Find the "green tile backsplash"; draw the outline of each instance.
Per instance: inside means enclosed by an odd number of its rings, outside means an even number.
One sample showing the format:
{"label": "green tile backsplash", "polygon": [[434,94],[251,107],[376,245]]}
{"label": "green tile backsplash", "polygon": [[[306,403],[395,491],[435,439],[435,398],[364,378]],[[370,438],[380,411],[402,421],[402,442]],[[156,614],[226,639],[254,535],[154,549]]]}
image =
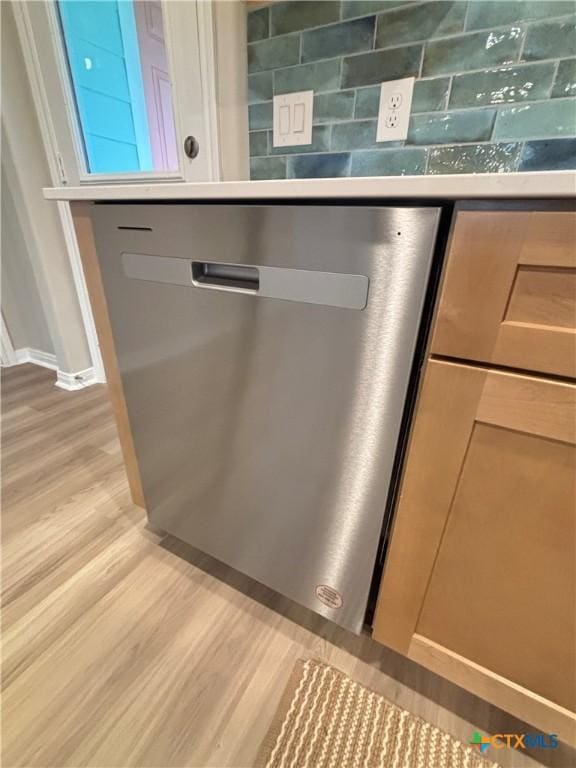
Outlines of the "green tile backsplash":
{"label": "green tile backsplash", "polygon": [[[251,179],[504,172],[576,168],[576,0],[337,0],[299,0],[262,7],[248,13],[248,85]],[[272,95],[314,89],[313,140],[310,146],[274,148],[272,138]],[[416,76],[408,138],[405,142],[375,142],[381,81]]]}

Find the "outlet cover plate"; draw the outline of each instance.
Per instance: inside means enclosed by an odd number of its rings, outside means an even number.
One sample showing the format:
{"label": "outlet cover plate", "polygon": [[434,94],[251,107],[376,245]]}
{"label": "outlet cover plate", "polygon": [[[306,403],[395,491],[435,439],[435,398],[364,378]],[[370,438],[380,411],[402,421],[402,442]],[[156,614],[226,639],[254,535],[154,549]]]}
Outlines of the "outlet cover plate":
{"label": "outlet cover plate", "polygon": [[414,77],[384,82],[381,85],[376,142],[398,141],[407,139],[413,90],[415,81]]}
{"label": "outlet cover plate", "polygon": [[299,92],[275,96],[273,100],[273,147],[280,147],[310,145],[312,140],[313,97],[314,90]]}

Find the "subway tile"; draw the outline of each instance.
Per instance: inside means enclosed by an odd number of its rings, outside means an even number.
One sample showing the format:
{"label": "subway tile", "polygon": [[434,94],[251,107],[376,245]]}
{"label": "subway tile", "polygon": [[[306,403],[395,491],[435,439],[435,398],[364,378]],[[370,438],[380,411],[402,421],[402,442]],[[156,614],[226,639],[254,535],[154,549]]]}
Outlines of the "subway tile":
{"label": "subway tile", "polygon": [[508,143],[504,144],[487,144],[443,147],[430,150],[427,173],[432,174],[484,173],[507,173],[515,170],[519,155],[522,147],[522,143]]}
{"label": "subway tile", "polygon": [[282,157],[250,158],[250,177],[252,180],[275,179],[282,179],[286,178],[286,158]]}
{"label": "subway tile", "polygon": [[288,158],[288,178],[323,178],[344,177],[349,175],[350,161],[350,153],[326,153],[315,155],[298,155]]}
{"label": "subway tile", "polygon": [[342,7],[342,18],[344,19],[377,13],[384,11],[388,11],[397,7],[411,4],[415,0],[343,0]]}
{"label": "subway tile", "polygon": [[273,106],[272,102],[267,102],[251,105],[248,108],[249,124],[249,129],[254,130],[272,128],[273,114]]}
{"label": "subway tile", "polygon": [[298,63],[300,51],[300,42],[299,35],[287,35],[287,36],[266,40],[259,42],[253,43],[248,46],[248,69],[249,73],[278,68],[287,66]]}
{"label": "subway tile", "polygon": [[422,72],[423,76],[452,73],[457,73],[468,70],[480,69],[513,63],[518,55],[522,39],[522,30],[518,27],[511,27],[503,30],[475,33],[427,43],[425,50]]}
{"label": "subway tile", "polygon": [[[534,170],[576,169],[576,97],[576,77],[576,17],[567,18],[576,8],[576,0],[521,1],[437,0],[433,3],[410,0],[343,0],[339,2],[279,2],[248,14],[250,162],[252,179],[456,173],[507,172]],[[313,140],[310,146],[272,148],[272,94],[314,89]],[[381,82],[419,74],[423,51],[422,78],[415,81],[408,142],[375,142]]]}
{"label": "subway tile", "polygon": [[308,145],[303,145],[276,147],[273,146],[273,138],[270,134],[270,155],[282,155],[308,153],[315,153],[328,151],[330,147],[330,125],[318,125],[313,127],[312,134],[312,143]]}
{"label": "subway tile", "polygon": [[280,94],[313,89],[316,93],[325,91],[338,90],[340,83],[340,59],[331,60],[282,69],[275,72],[274,87],[274,94]]}
{"label": "subway tile", "polygon": [[498,104],[536,100],[548,98],[554,77],[555,71],[555,64],[551,62],[496,69],[454,76],[450,97],[450,108],[481,106],[492,104]]}
{"label": "subway tile", "polygon": [[247,34],[248,42],[255,42],[267,38],[269,35],[269,9],[268,7],[250,12],[247,16]]}
{"label": "subway tile", "polygon": [[576,132],[576,98],[570,99],[559,99],[505,108],[500,110],[494,130],[494,139],[526,139],[545,138],[557,136],[574,136]]}
{"label": "subway tile", "polygon": [[557,98],[571,96],[576,96],[576,58],[572,59],[567,59],[560,62],[556,78],[552,92],[552,97]]}
{"label": "subway tile", "polygon": [[415,83],[411,108],[411,113],[428,112],[441,110],[445,108],[450,82],[450,78],[436,78],[425,80],[417,80]]}
{"label": "subway tile", "polygon": [[320,2],[304,0],[289,2],[283,2],[271,6],[271,27],[273,36],[331,23],[339,20],[340,3],[324,0]]}
{"label": "subway tile", "polygon": [[408,144],[440,144],[478,142],[490,139],[496,111],[492,109],[460,111],[433,115],[418,115],[411,117],[408,135]]}
{"label": "subway tile", "polygon": [[363,121],[353,121],[334,124],[332,128],[332,134],[331,149],[336,151],[366,149],[373,149],[385,147],[387,143],[376,143],[377,120],[365,120]]}
{"label": "subway tile", "polygon": [[313,122],[324,122],[351,118],[353,115],[355,96],[355,91],[346,91],[315,95],[314,99],[313,116]]}
{"label": "subway tile", "polygon": [[463,31],[467,3],[460,0],[450,1],[439,0],[435,2],[425,3],[405,7],[383,14],[378,17],[375,48],[385,48],[456,33]]}
{"label": "subway tile", "polygon": [[528,28],[522,59],[529,61],[552,58],[564,58],[576,56],[576,19],[551,22],[534,25]]}
{"label": "subway tile", "polygon": [[375,17],[371,16],[328,26],[304,32],[302,36],[302,61],[307,62],[370,50],[373,44],[375,21]]}
{"label": "subway tile", "polygon": [[420,45],[395,48],[397,49],[379,51],[347,57],[343,60],[342,88],[379,83],[386,80],[390,80],[418,75],[422,47]]}
{"label": "subway tile", "polygon": [[523,21],[531,21],[569,14],[576,10],[576,5],[573,0],[537,0],[533,1],[527,0],[473,0],[469,5],[467,21],[467,30],[474,30],[500,26]]}
{"label": "subway tile", "polygon": [[370,118],[378,116],[381,85],[376,85],[370,87],[359,89],[356,93],[355,118]]}
{"label": "subway tile", "polygon": [[519,169],[521,171],[554,170],[565,170],[576,169],[576,138],[556,139],[526,142],[521,155]]}
{"label": "subway tile", "polygon": [[260,156],[268,154],[268,132],[265,130],[261,131],[251,131],[249,134],[249,142],[250,156]]}
{"label": "subway tile", "polygon": [[352,154],[351,176],[378,176],[419,175],[425,173],[426,161],[426,150],[418,148],[406,148],[375,151],[359,151]]}
{"label": "subway tile", "polygon": [[251,104],[259,102],[271,100],[273,95],[273,71],[266,71],[248,76],[248,103]]}

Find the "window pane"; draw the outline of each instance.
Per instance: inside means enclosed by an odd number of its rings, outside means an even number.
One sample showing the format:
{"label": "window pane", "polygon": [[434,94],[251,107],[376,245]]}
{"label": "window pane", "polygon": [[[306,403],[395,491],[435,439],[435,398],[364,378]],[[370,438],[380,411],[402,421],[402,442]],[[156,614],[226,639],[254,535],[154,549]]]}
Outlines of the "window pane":
{"label": "window pane", "polygon": [[107,173],[169,171],[178,169],[178,161],[171,89],[164,38],[161,3],[157,0],[59,0],[58,5],[65,48],[88,170],[92,173]]}

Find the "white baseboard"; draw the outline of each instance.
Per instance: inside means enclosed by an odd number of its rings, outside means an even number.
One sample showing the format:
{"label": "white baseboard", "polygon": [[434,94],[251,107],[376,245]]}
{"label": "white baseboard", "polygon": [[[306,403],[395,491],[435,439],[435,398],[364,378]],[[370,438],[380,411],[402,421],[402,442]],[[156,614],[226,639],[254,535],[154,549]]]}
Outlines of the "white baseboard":
{"label": "white baseboard", "polygon": [[21,348],[16,350],[15,349],[16,364],[31,363],[53,370],[57,370],[58,366],[55,354],[45,352],[31,348]]}
{"label": "white baseboard", "polygon": [[55,386],[68,391],[72,391],[82,389],[97,383],[97,379],[95,369],[93,367],[74,373],[70,373],[59,370],[57,372],[57,379]]}
{"label": "white baseboard", "polygon": [[77,372],[66,372],[58,369],[56,355],[31,348],[22,348],[15,351],[16,360],[15,365],[26,363],[32,363],[55,371],[57,375],[55,386],[68,391],[75,391],[92,385],[98,383],[95,370],[93,367]]}

